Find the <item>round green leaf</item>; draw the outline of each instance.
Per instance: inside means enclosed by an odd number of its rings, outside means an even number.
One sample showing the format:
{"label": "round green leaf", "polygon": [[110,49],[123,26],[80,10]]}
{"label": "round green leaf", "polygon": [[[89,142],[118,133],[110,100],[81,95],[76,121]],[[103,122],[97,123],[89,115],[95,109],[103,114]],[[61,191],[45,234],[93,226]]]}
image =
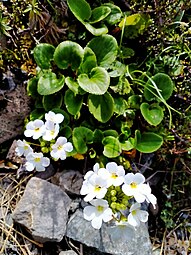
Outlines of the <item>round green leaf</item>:
{"label": "round green leaf", "polygon": [[71,11],[78,20],[81,21],[88,20],[90,18],[91,14],[91,9],[89,4],[84,0],[67,0],[67,3]]}
{"label": "round green leaf", "polygon": [[67,69],[70,65],[72,69],[72,70],[76,70],[80,65],[83,57],[84,51],[82,47],[78,44],[75,42],[69,41],[65,41],[63,42],[62,42],[56,47],[54,55],[54,60],[58,67],[62,69]]}
{"label": "round green leaf", "polygon": [[83,101],[83,97],[80,95],[76,95],[69,89],[65,92],[64,101],[64,102],[68,111],[70,114],[75,115],[80,111]]}
{"label": "round green leaf", "polygon": [[[165,100],[169,99],[172,94],[174,87],[173,81],[171,79],[167,74],[162,73],[158,73],[152,77],[153,82],[155,83],[158,89]],[[156,88],[154,88],[152,82],[149,80],[144,89],[144,95],[146,99],[146,100],[151,101],[151,100],[155,100],[157,99],[155,95],[154,95],[155,93],[158,97],[159,95],[157,92]]]}
{"label": "round green leaf", "polygon": [[90,18],[88,22],[91,24],[96,23],[102,20],[108,16],[111,11],[111,9],[109,7],[105,6],[102,5],[102,6],[97,7],[92,10],[92,13]]}
{"label": "round green leaf", "polygon": [[57,78],[55,73],[51,72],[46,72],[48,73],[44,73],[39,79],[37,87],[37,90],[40,95],[48,95],[53,94],[61,90],[64,85],[64,83],[65,77],[63,76],[58,79]]}
{"label": "round green leaf", "polygon": [[162,120],[164,116],[163,110],[158,104],[154,104],[150,105],[147,103],[142,103],[140,107],[141,112],[145,120],[150,124],[156,126],[161,123]]}
{"label": "round green leaf", "polygon": [[35,98],[39,95],[37,91],[38,78],[36,77],[34,77],[30,79],[27,84],[27,94],[32,97]]}
{"label": "round green leaf", "polygon": [[104,148],[103,155],[109,158],[113,158],[118,157],[121,153],[122,152],[121,145],[118,139],[112,136],[108,136],[106,137],[102,140],[102,144],[103,142]]}
{"label": "round green leaf", "polygon": [[109,86],[110,82],[110,78],[107,72],[104,68],[100,67],[96,67],[92,69],[90,74],[89,76],[86,74],[81,74],[79,75],[77,80],[81,88],[87,92],[93,94],[97,95],[101,95],[105,93],[107,90]]}
{"label": "round green leaf", "polygon": [[103,24],[102,23],[98,29],[96,26],[96,28],[91,25],[90,23],[86,22],[83,23],[87,30],[95,36],[98,36],[108,33],[108,28]]}
{"label": "round green leaf", "polygon": [[82,154],[86,153],[88,149],[87,144],[89,144],[93,142],[93,131],[85,127],[77,127],[73,129],[73,134],[72,138],[73,144],[74,145],[77,152]]}
{"label": "round green leaf", "polygon": [[97,62],[95,54],[89,47],[85,47],[84,49],[84,53],[83,60],[80,66],[80,72],[83,73],[89,74],[93,68],[97,66]]}
{"label": "round green leaf", "polygon": [[42,103],[45,110],[48,111],[52,110],[54,108],[60,108],[62,104],[63,100],[63,97],[61,93],[55,93],[57,94],[43,96]]}
{"label": "round green leaf", "polygon": [[110,25],[112,26],[113,25],[119,22],[120,22],[122,14],[122,13],[121,9],[117,6],[111,3],[107,3],[103,5],[106,6],[110,8],[111,10],[110,14],[103,20],[105,21]]}
{"label": "round green leaf", "polygon": [[163,138],[159,135],[152,132],[146,132],[142,134],[141,134],[139,130],[136,130],[135,135],[135,140],[136,140],[135,144],[135,148],[139,151],[143,153],[151,153],[158,150],[161,146],[163,143]]}
{"label": "round green leaf", "polygon": [[118,46],[117,41],[113,36],[109,35],[103,35],[92,39],[87,45],[89,47],[93,50],[96,56],[98,65],[103,67],[107,67],[115,61],[118,51]]}
{"label": "round green leaf", "polygon": [[52,66],[51,65],[50,61],[53,60],[53,56],[55,49],[55,47],[53,45],[45,43],[40,43],[42,44],[39,44],[35,47],[33,52],[34,54],[34,58],[38,66],[43,69],[48,69]]}
{"label": "round green leaf", "polygon": [[103,95],[98,96],[96,95],[89,95],[88,98],[88,105],[90,113],[99,121],[103,123],[107,122],[112,116],[113,115],[114,101],[111,95],[107,92]]}
{"label": "round green leaf", "polygon": [[114,98],[114,112],[120,115],[123,115],[124,114],[126,109],[127,109],[127,104],[126,100],[121,97],[117,98]]}

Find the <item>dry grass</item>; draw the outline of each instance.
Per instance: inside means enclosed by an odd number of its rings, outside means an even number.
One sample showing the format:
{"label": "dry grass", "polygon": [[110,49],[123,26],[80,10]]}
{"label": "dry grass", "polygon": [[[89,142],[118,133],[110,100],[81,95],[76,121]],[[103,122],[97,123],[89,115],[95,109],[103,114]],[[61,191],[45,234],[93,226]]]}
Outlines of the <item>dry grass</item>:
{"label": "dry grass", "polygon": [[32,244],[42,247],[42,245],[32,240],[24,234],[23,235],[22,230],[16,228],[11,218],[11,214],[14,210],[18,202],[22,196],[24,191],[27,180],[32,176],[28,176],[20,180],[17,179],[15,174],[1,174],[0,177],[0,254],[4,255],[13,254],[11,253],[22,255],[31,255],[31,248]]}

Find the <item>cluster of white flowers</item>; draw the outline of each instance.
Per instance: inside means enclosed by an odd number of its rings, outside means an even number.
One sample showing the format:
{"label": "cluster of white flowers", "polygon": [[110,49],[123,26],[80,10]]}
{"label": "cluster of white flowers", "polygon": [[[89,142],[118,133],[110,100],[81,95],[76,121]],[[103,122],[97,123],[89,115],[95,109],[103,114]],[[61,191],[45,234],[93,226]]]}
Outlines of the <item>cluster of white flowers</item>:
{"label": "cluster of white flowers", "polygon": [[[63,122],[64,118],[63,114],[57,113],[50,111],[45,114],[45,122],[39,119],[34,120],[29,122],[26,126],[26,130],[24,132],[25,137],[30,137],[35,140],[40,139],[43,141],[49,142],[50,148],[50,153],[51,157],[55,160],[61,159],[62,160],[66,159],[67,153],[73,151],[73,146],[71,142],[67,142],[67,138],[63,137],[62,136],[58,137],[56,141],[53,140],[58,136],[60,128],[59,124]],[[18,156],[24,156],[26,159],[25,167],[27,171],[34,171],[32,170],[40,171],[44,171],[47,166],[51,163],[49,157],[44,157],[42,152],[34,152],[33,149],[27,141],[23,140],[24,141],[18,140],[17,142],[17,146],[15,150]],[[53,141],[55,142],[52,145],[51,142]]]}
{"label": "cluster of white flowers", "polygon": [[[134,174],[132,173],[125,174],[123,166],[118,166],[115,162],[107,163],[105,168],[100,168],[98,163],[94,164],[93,171],[88,171],[84,177],[84,180],[80,191],[81,195],[85,195],[84,201],[92,204],[85,207],[83,212],[85,220],[91,221],[91,225],[96,229],[100,229],[102,225],[102,222],[108,222],[110,221],[115,223],[114,226],[123,229],[123,232],[128,233],[129,231],[129,225],[131,228],[135,228],[140,225],[140,222],[146,222],[148,219],[148,212],[141,209],[141,204],[145,201],[152,203],[155,208],[156,202],[156,197],[151,193],[151,189],[149,185],[145,183],[145,179],[143,175],[139,173]],[[135,201],[134,203],[131,201]]]}

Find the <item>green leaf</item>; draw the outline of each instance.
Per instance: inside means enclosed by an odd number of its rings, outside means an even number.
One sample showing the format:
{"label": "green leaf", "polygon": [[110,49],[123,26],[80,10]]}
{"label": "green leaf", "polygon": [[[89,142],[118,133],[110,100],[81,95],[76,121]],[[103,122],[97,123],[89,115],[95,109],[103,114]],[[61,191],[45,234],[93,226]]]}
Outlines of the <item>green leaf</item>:
{"label": "green leaf", "polygon": [[104,34],[108,33],[108,28],[103,24],[101,24],[99,28],[97,28],[93,27],[90,23],[86,22],[83,22],[83,24],[89,32],[93,34],[95,36],[100,36]]}
{"label": "green leaf", "polygon": [[103,123],[107,122],[112,116],[113,115],[114,101],[111,95],[107,92],[103,95],[98,96],[96,95],[89,95],[88,98],[88,105],[90,113],[99,121]]}
{"label": "green leaf", "polygon": [[120,97],[121,98],[114,98],[114,112],[120,115],[123,115],[126,109],[127,109],[127,105],[126,100]]}
{"label": "green leaf", "polygon": [[107,72],[104,68],[100,67],[96,67],[92,69],[90,74],[89,76],[86,74],[81,74],[79,75],[77,80],[81,88],[87,92],[93,94],[97,95],[101,95],[105,93],[107,90],[109,86],[110,82],[110,78]]}
{"label": "green leaf", "polygon": [[147,103],[142,103],[140,107],[141,112],[145,120],[150,124],[156,126],[161,123],[161,122],[163,119],[164,115],[163,110],[158,104],[154,104],[150,105]]}
{"label": "green leaf", "polygon": [[113,36],[109,35],[101,35],[103,36],[95,37],[86,45],[92,49],[96,56],[98,65],[103,67],[107,67],[114,62],[117,56],[118,52],[118,46],[117,41]]}
{"label": "green leaf", "polygon": [[109,3],[107,3],[103,5],[106,6],[110,8],[111,10],[110,14],[103,20],[106,21],[110,26],[114,25],[120,21],[121,19],[122,13],[121,9],[117,6],[113,4]]}
{"label": "green leaf", "polygon": [[57,94],[43,96],[42,103],[45,110],[48,111],[52,110],[54,108],[60,108],[62,104],[63,100],[63,97],[61,93],[55,93]]}
{"label": "green leaf", "polygon": [[134,145],[131,141],[133,140],[129,139],[128,140],[121,142],[121,146],[122,150],[127,151],[128,151],[134,148]]}
{"label": "green leaf", "polygon": [[30,96],[34,98],[38,97],[39,93],[38,95],[37,89],[38,79],[37,77],[34,77],[30,79],[27,84],[27,92],[28,96]]}
{"label": "green leaf", "polygon": [[[152,79],[159,91],[162,96],[165,100],[169,99],[172,94],[174,87],[173,81],[171,79],[167,74],[162,73],[158,73],[152,77]],[[150,80],[149,80],[146,85],[144,89],[144,95],[146,99],[146,100],[150,101],[155,100],[161,101],[154,95],[155,93],[158,97],[159,95],[156,88],[152,86],[154,86]]]}
{"label": "green leaf", "polygon": [[84,0],[67,0],[67,3],[71,11],[78,20],[81,21],[88,20],[90,18],[91,14],[91,9],[89,4]]}
{"label": "green leaf", "polygon": [[105,6],[102,5],[102,6],[97,7],[92,10],[92,13],[90,18],[88,22],[91,24],[97,23],[98,22],[102,20],[108,16],[111,11],[111,9],[109,7]]}
{"label": "green leaf", "polygon": [[119,24],[119,27],[122,28],[123,28],[124,24],[125,21],[125,26],[134,25],[135,25],[140,21],[141,15],[142,14],[136,13],[138,14],[133,14],[129,16],[124,18]]}
{"label": "green leaf", "polygon": [[29,119],[30,117],[30,121],[33,121],[37,119],[42,119],[44,116],[44,112],[45,114],[44,109],[37,109],[33,110],[30,114]]}
{"label": "green leaf", "polygon": [[99,129],[95,129],[94,132],[93,143],[102,143],[102,139],[104,138],[103,132]]}
{"label": "green leaf", "polygon": [[75,42],[69,41],[66,41],[62,42],[56,47],[54,55],[54,60],[58,67],[62,69],[66,69],[70,66],[72,70],[76,70],[80,65],[81,64],[84,52],[83,48],[78,44]]}
{"label": "green leaf", "polygon": [[146,132],[142,134],[141,134],[139,130],[136,130],[135,135],[135,140],[136,140],[135,144],[135,148],[139,151],[143,153],[151,153],[158,150],[162,145],[163,143],[163,138],[159,135],[152,132]]}
{"label": "green leaf", "polygon": [[79,95],[75,95],[69,88],[65,93],[64,100],[64,102],[69,113],[73,115],[76,115],[80,110],[82,106],[83,101],[83,97]]}
{"label": "green leaf", "polygon": [[117,131],[112,129],[107,129],[109,130],[105,130],[103,133],[104,137],[111,136],[116,137],[116,139],[119,135]]}
{"label": "green leaf", "polygon": [[108,136],[104,138],[102,142],[104,146],[104,148],[103,155],[109,158],[114,158],[118,157],[121,153],[122,152],[121,147],[121,145],[117,138],[116,138],[112,136]]}
{"label": "green leaf", "polygon": [[80,72],[83,73],[89,74],[93,68],[97,66],[97,62],[95,54],[89,47],[85,47],[84,49],[84,53],[83,60],[80,66]]}
{"label": "green leaf", "polygon": [[66,77],[65,80],[65,82],[69,89],[73,91],[74,94],[78,94],[79,88],[79,84],[71,77]]}
{"label": "green leaf", "polygon": [[55,49],[55,47],[53,45],[45,43],[40,43],[42,44],[39,44],[35,47],[33,52],[34,54],[34,58],[38,66],[42,69],[48,69],[52,66],[51,65],[50,61],[53,60],[53,56]]}
{"label": "green leaf", "polygon": [[65,77],[63,76],[58,79],[57,78],[55,73],[51,72],[46,72],[48,73],[44,73],[39,79],[37,87],[37,90],[40,95],[48,95],[53,94],[57,92],[63,88],[64,84]]}
{"label": "green leaf", "polygon": [[77,152],[82,154],[86,153],[88,149],[87,144],[91,144],[93,141],[93,131],[85,127],[77,127],[73,129],[73,134],[72,138],[73,144],[74,145]]}

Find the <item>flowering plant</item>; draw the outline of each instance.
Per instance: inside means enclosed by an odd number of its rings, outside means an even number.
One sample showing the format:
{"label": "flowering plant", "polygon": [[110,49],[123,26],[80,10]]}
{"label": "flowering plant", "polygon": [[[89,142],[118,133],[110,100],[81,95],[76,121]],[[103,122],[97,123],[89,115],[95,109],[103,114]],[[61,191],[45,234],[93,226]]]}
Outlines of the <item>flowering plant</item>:
{"label": "flowering plant", "polygon": [[152,204],[155,209],[156,201],[156,197],[151,193],[151,189],[149,185],[145,183],[145,178],[142,174],[138,173],[134,174],[130,173],[125,174],[124,166],[118,165],[114,162],[107,163],[105,168],[101,168],[97,162],[93,167],[93,171],[88,171],[84,177],[84,180],[80,191],[81,195],[85,195],[84,201],[92,204],[85,207],[83,212],[85,220],[91,221],[91,225],[96,229],[100,229],[102,225],[102,222],[108,222],[112,221],[116,227],[123,226],[123,230],[128,227],[135,228],[139,226],[141,222],[146,222],[148,219],[148,212],[141,209],[141,204],[145,201]]}
{"label": "flowering plant", "polygon": [[[44,157],[43,153],[48,154],[50,151],[50,155],[54,161],[61,159],[61,160],[65,160],[67,156],[67,153],[72,152],[73,148],[72,143],[67,141],[67,138],[62,136],[57,138],[60,130],[59,124],[63,123],[64,117],[61,113],[55,113],[51,111],[45,114],[45,123],[42,119],[37,119],[33,121],[27,122],[26,129],[23,134],[27,137],[31,137],[35,140],[39,140],[40,144],[33,143],[25,141],[17,140],[17,146],[15,150],[17,155],[25,157],[25,162],[24,166],[27,171],[34,171],[32,170],[41,171],[45,171],[45,169],[50,163],[50,157]],[[41,151],[36,153],[30,145],[35,145],[36,149],[40,147]],[[55,141],[56,138],[58,139]]]}

